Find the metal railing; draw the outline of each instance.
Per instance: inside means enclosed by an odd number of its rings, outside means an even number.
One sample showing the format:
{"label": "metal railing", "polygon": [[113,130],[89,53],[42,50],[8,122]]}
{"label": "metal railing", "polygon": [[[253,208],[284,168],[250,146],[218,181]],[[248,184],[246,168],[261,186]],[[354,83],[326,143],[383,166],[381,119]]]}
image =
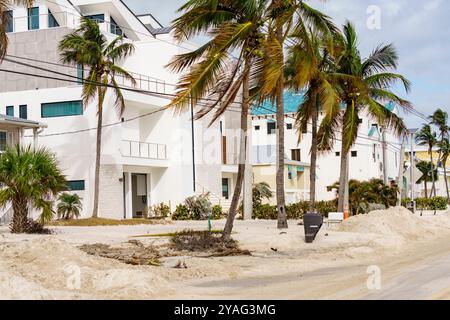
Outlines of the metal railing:
{"label": "metal railing", "polygon": [[122,140],[122,144],[120,150],[122,156],[132,158],[150,159],[157,160],[167,160],[167,146],[163,144],[150,143],[146,142],[127,140]]}
{"label": "metal railing", "polygon": [[75,28],[79,26],[79,17],[69,12],[63,11],[61,12],[57,12],[50,14],[28,15],[30,16],[14,17],[9,19],[7,26],[7,33],[21,32],[54,28],[61,27]]}

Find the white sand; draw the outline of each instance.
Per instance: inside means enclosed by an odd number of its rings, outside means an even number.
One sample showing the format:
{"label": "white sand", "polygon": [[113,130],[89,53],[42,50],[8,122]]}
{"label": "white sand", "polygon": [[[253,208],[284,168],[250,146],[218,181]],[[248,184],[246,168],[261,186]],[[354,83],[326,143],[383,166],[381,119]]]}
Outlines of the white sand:
{"label": "white sand", "polygon": [[[88,228],[62,227],[55,228],[57,234],[49,236],[10,235],[5,227],[0,227],[0,299],[99,299],[200,298],[239,298],[246,297],[283,298],[276,292],[284,292],[281,287],[261,287],[261,283],[283,277],[302,274],[315,270],[324,270],[346,266],[362,265],[395,256],[404,251],[413,249],[420,244],[450,236],[450,215],[418,217],[401,207],[383,211],[377,211],[368,215],[353,217],[340,225],[328,229],[325,224],[313,245],[304,243],[303,227],[291,220],[287,231],[276,230],[276,221],[236,221],[234,238],[238,240],[243,248],[251,250],[254,256],[214,258],[208,259],[185,257],[188,269],[173,269],[179,258],[167,258],[162,267],[125,265],[115,260],[90,256],[77,249],[78,244],[98,242],[116,244],[125,242],[132,236],[169,232],[190,228],[201,230],[206,228],[206,222],[177,222],[171,225],[156,225]],[[234,279],[249,290],[241,290],[239,294],[227,287]],[[73,288],[73,276],[80,268],[80,288]],[[141,238],[145,242],[163,242],[165,239]],[[222,228],[225,221],[215,221],[213,228]],[[286,290],[284,297],[290,297]],[[285,287],[289,286],[287,279]]]}

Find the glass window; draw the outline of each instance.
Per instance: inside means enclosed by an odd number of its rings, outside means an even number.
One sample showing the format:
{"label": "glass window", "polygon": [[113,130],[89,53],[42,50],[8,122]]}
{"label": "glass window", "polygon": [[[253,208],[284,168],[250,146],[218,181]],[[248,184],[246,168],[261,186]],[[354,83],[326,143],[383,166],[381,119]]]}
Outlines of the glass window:
{"label": "glass window", "polygon": [[9,33],[14,31],[14,24],[13,15],[13,11],[10,10],[5,12],[6,26],[6,32]]}
{"label": "glass window", "polygon": [[48,27],[51,28],[57,27],[61,26],[59,24],[52,13],[50,12],[52,11],[48,10]]}
{"label": "glass window", "polygon": [[229,199],[229,179],[227,178],[222,178],[222,195],[225,199]]}
{"label": "glass window", "polygon": [[22,119],[27,119],[27,105],[20,105],[19,108],[19,117]]}
{"label": "glass window", "polygon": [[9,116],[14,117],[14,106],[7,106],[6,109],[6,115]]}
{"label": "glass window", "polygon": [[72,181],[67,181],[67,185],[70,191],[81,191],[85,190],[85,181],[83,180],[76,180]]}
{"label": "glass window", "polygon": [[28,8],[28,30],[34,30],[39,29],[39,7]]}
{"label": "glass window", "polygon": [[0,132],[0,152],[2,152],[6,150],[7,142],[7,133],[5,132]]}
{"label": "glass window", "polygon": [[92,20],[97,23],[103,23],[105,20],[104,14],[95,14],[97,15],[92,15],[84,16],[88,19]]}
{"label": "glass window", "polygon": [[292,130],[293,126],[293,124],[292,123],[288,123],[287,126],[287,130]]}
{"label": "glass window", "polygon": [[84,81],[83,82],[84,78],[84,68],[82,64],[77,64],[77,72],[78,84],[82,85]]}
{"label": "glass window", "polygon": [[351,157],[357,157],[357,153],[358,155],[357,151],[351,151]]}
{"label": "glass window", "polygon": [[301,154],[300,149],[292,149],[291,152],[291,159],[294,161],[301,161]]}
{"label": "glass window", "polygon": [[110,32],[119,36],[123,35],[123,31],[122,30],[112,17],[109,19],[111,19],[110,28]]}
{"label": "glass window", "polygon": [[41,118],[59,117],[66,116],[83,115],[83,108],[82,101],[70,101],[68,102],[45,103],[41,104]]}
{"label": "glass window", "polygon": [[272,121],[267,123],[267,134],[275,134],[276,132],[276,122]]}
{"label": "glass window", "polygon": [[255,131],[259,131],[260,130],[260,126],[258,125],[255,126]]}

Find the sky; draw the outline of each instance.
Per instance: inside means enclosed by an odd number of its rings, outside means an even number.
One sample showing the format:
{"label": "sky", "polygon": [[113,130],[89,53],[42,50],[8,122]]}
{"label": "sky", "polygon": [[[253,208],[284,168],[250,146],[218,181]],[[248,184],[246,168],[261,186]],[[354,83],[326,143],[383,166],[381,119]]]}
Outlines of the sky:
{"label": "sky", "polygon": [[[363,57],[367,57],[377,45],[393,43],[397,49],[399,56],[399,66],[397,71],[408,78],[412,83],[412,91],[408,94],[399,88],[395,89],[396,93],[413,103],[415,109],[426,115],[433,113],[437,108],[441,108],[450,113],[450,1],[445,0],[309,0],[309,4],[332,17],[337,25],[342,26],[347,19],[355,24],[359,37],[360,50]],[[173,19],[177,17],[176,11],[186,0],[167,0],[163,1],[149,0],[124,0],[137,13],[152,13],[163,25],[168,26]],[[405,119],[409,127],[419,127],[426,121],[414,115],[405,115]]]}

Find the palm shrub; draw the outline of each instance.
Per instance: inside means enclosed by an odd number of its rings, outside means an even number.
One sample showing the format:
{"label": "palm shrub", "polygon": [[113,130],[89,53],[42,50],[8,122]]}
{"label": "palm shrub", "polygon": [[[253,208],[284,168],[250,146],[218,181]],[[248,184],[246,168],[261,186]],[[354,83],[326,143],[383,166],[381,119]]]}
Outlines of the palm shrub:
{"label": "palm shrub", "polygon": [[60,192],[67,188],[65,177],[58,166],[58,162],[54,154],[44,147],[36,150],[28,146],[17,146],[7,148],[5,152],[0,156],[0,182],[4,187],[0,192],[0,206],[4,207],[10,202],[14,211],[12,223],[10,228],[12,233],[23,233],[30,232],[33,224],[28,217],[30,208],[41,212],[39,222],[40,224],[44,224],[52,219],[54,213],[53,206],[54,200]]}
{"label": "palm shrub", "polygon": [[435,182],[437,178],[437,173],[434,167],[433,153],[433,149],[437,144],[438,142],[436,133],[432,130],[430,124],[425,124],[417,134],[416,133],[415,140],[417,145],[423,146],[427,146],[430,157],[430,165],[431,167],[429,171],[431,175],[432,188],[430,194],[430,196],[436,195]]}
{"label": "palm shrub", "polygon": [[78,218],[82,209],[81,197],[77,194],[62,193],[58,199],[59,202],[57,206],[57,213],[58,219],[68,220],[71,219]]}

